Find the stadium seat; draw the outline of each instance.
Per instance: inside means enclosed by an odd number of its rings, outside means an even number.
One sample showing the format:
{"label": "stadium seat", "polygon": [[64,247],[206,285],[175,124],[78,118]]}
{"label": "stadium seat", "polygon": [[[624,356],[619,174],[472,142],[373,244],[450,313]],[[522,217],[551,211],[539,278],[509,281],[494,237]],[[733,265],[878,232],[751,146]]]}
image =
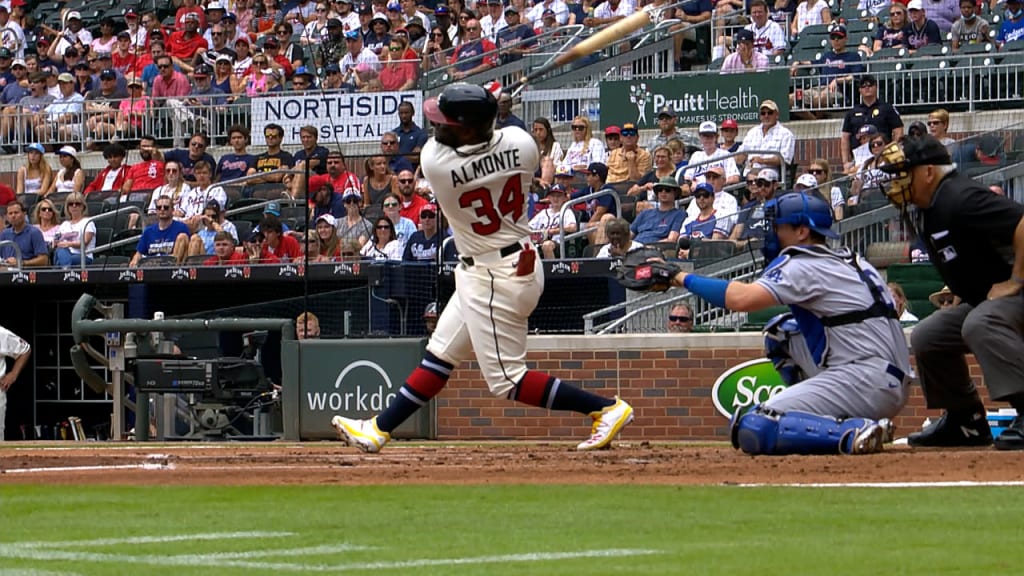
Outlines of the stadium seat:
{"label": "stadium seat", "polygon": [[582,254],[582,258],[595,258],[597,254],[605,244],[589,244],[584,247]]}
{"label": "stadium seat", "polygon": [[239,243],[245,242],[251,234],[253,227],[253,222],[246,220],[240,220],[236,221],[232,220],[232,223],[235,225]]}
{"label": "stadium seat", "polygon": [[168,267],[177,265],[177,260],[172,256],[151,256],[140,259],[138,266],[141,268]]}
{"label": "stadium seat", "polygon": [[929,44],[919,49],[915,54],[916,57],[945,56],[950,54],[951,50],[949,46],[944,44]]}
{"label": "stadium seat", "polygon": [[907,55],[907,49],[900,47],[895,48],[883,48],[877,51],[876,50],[868,60],[872,62],[902,58]]}
{"label": "stadium seat", "polygon": [[1001,50],[1003,53],[1024,51],[1024,39],[1020,39],[1005,43]]}
{"label": "stadium seat", "polygon": [[95,244],[97,247],[102,246],[109,244],[113,235],[113,228],[107,227],[97,227],[95,237]]}
{"label": "stadium seat", "polygon": [[206,260],[210,258],[210,255],[206,254],[198,254],[196,255],[188,256],[182,265],[194,266],[198,265],[202,265]]}
{"label": "stadium seat", "polygon": [[875,242],[868,246],[866,252],[866,258],[876,269],[884,269],[894,264],[901,263],[908,263],[910,259],[910,246],[908,242]]}
{"label": "stadium seat", "polygon": [[127,267],[130,262],[130,258],[126,256],[110,254],[102,254],[95,257],[90,267],[100,267],[104,268],[109,267],[116,267],[118,268]]}
{"label": "stadium seat", "polygon": [[886,281],[899,283],[905,292],[910,309],[922,320],[936,310],[928,300],[929,295],[940,290],[944,284],[936,269],[930,263],[920,263],[916,264],[892,264],[886,270]]}

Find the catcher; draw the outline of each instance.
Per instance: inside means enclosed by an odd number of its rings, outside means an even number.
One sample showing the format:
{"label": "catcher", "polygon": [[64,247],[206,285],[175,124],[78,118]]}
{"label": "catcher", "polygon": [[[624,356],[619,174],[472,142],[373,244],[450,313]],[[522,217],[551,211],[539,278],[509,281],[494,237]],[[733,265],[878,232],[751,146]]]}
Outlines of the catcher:
{"label": "catcher", "polygon": [[1024,294],[1024,206],[994,192],[957,171],[944,144],[926,134],[918,138],[907,138],[901,147],[895,143],[883,150],[881,170],[891,175],[886,192],[891,202],[902,209],[905,217],[911,208],[916,217],[909,219],[945,284],[963,301],[933,313],[913,329],[912,342],[927,407],[944,409],[945,413],[922,431],[908,436],[910,446],[937,447],[988,446],[993,443],[983,401],[971,378],[964,354],[973,352],[982,370],[991,401],[1009,403],[1019,415],[994,441],[996,450],[1024,450]]}
{"label": "catcher", "polygon": [[788,193],[766,204],[767,229],[763,251],[767,265],[761,277],[753,283],[723,280],[686,273],[645,249],[628,253],[618,273],[620,283],[633,290],[665,290],[672,286],[683,287],[715,305],[737,311],[757,311],[784,303],[792,312],[774,317],[765,328],[765,352],[790,387],[746,412],[734,414],[730,427],[733,446],[749,454],[854,454],[878,452],[892,432],[889,420],[901,410],[907,399],[909,356],[904,335],[896,316],[895,305],[881,277],[871,265],[846,249],[829,249],[825,239],[838,237],[832,230],[831,206],[817,197],[802,193]]}

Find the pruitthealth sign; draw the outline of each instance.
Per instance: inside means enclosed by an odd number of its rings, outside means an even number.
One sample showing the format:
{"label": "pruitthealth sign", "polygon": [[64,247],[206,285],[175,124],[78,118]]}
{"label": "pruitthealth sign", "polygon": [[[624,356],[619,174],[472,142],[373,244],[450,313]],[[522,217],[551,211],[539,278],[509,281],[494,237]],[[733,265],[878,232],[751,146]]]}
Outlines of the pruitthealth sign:
{"label": "pruitthealth sign", "polygon": [[602,126],[619,125],[630,122],[641,128],[657,128],[657,115],[666,105],[676,111],[678,125],[682,127],[695,127],[707,120],[718,124],[730,117],[741,123],[753,124],[759,122],[759,106],[765,100],[774,100],[780,108],[780,119],[788,120],[789,71],[780,69],[754,73],[724,75],[717,73],[691,75],[662,79],[620,81],[602,83],[600,93]]}
{"label": "pruitthealth sign", "polygon": [[258,97],[251,99],[252,143],[256,145],[266,145],[263,129],[268,123],[276,123],[285,129],[283,145],[300,145],[299,130],[302,126],[311,125],[318,129],[320,142],[362,142],[379,141],[381,135],[396,128],[400,123],[398,108],[404,102],[412,103],[414,110],[413,121],[422,127],[422,92],[416,91],[400,92],[360,93],[353,94],[331,93],[316,93]]}

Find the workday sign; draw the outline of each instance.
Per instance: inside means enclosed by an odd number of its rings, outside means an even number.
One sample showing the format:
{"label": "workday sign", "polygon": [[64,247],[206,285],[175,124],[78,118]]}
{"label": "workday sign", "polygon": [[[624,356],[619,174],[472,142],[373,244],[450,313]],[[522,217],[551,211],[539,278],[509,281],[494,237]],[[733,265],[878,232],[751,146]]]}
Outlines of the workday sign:
{"label": "workday sign", "polygon": [[765,100],[773,100],[780,106],[781,120],[788,120],[788,70],[782,69],[755,73],[721,75],[716,73],[682,76],[673,78],[601,83],[600,93],[602,126],[619,125],[629,122],[635,123],[639,128],[657,128],[657,112],[667,106],[676,111],[679,125],[683,127],[695,127],[705,120],[719,123],[730,117],[741,123],[752,124],[759,122],[759,106]]}
{"label": "workday sign", "polygon": [[[419,365],[425,341],[418,339],[394,339],[390,340],[307,340],[284,343],[282,359],[286,382],[298,382],[298,393],[290,396],[298,405],[299,436],[303,439],[323,439],[336,437],[329,420],[336,414],[354,418],[368,418],[381,412],[393,402],[404,380]],[[433,434],[433,403],[418,412],[395,431],[395,437],[430,438]]]}

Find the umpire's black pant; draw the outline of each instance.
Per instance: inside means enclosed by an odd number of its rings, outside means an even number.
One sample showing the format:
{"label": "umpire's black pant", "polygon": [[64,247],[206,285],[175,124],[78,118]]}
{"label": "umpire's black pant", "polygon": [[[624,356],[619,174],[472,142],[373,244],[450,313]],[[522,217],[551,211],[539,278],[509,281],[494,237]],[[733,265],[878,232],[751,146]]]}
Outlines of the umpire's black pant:
{"label": "umpire's black pant", "polygon": [[928,408],[959,410],[974,407],[975,386],[970,377],[965,357],[966,353],[974,353],[981,368],[992,400],[1003,400],[1014,395],[1024,393],[1024,293],[1019,295],[981,302],[976,308],[964,303],[956,307],[937,311],[923,320],[913,329],[911,342]]}

